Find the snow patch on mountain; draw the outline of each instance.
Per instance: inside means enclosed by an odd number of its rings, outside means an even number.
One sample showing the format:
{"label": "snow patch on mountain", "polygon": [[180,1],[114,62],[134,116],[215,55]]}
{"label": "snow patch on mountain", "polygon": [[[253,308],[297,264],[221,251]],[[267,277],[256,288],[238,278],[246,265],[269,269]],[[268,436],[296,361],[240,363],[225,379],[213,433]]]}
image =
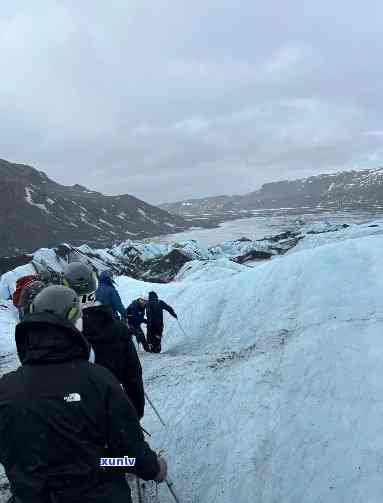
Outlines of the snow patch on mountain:
{"label": "snow patch on mountain", "polygon": [[113,227],[113,223],[112,225],[111,223],[106,221],[101,218],[99,218],[98,221],[104,224],[110,226],[108,227]]}
{"label": "snow patch on mountain", "polygon": [[37,207],[46,213],[50,213],[45,204],[40,203],[36,203],[33,201],[32,194],[34,191],[32,187],[25,187],[25,195],[26,193],[25,199],[29,205]]}
{"label": "snow patch on mountain", "polygon": [[145,211],[141,208],[137,208],[137,212],[141,214],[145,219],[155,224],[158,224],[158,221],[148,216]]}

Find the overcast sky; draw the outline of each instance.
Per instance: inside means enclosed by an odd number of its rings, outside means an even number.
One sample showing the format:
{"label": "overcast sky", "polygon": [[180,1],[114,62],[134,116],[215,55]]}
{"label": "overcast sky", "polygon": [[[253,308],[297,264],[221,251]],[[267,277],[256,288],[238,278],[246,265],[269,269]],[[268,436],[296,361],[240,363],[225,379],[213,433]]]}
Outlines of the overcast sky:
{"label": "overcast sky", "polygon": [[0,18],[0,158],[33,165],[58,182],[68,185],[79,183],[108,194],[129,193],[153,203],[211,195],[242,193],[257,189],[263,182],[347,169],[383,166],[383,1],[303,0],[108,0],[24,0],[2,0]]}

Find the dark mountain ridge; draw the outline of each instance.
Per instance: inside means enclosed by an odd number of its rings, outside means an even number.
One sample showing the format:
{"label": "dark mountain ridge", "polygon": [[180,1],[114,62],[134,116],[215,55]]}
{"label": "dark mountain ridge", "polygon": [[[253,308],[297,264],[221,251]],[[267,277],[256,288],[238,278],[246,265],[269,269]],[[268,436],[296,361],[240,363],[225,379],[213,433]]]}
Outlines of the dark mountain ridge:
{"label": "dark mountain ridge", "polygon": [[291,208],[356,209],[383,209],[383,168],[358,171],[349,171],[308,177],[303,179],[266,183],[258,190],[243,195],[227,196],[219,196],[200,199],[195,199],[160,205],[160,207],[175,214],[186,216],[199,215],[210,213],[228,212],[235,213],[255,210]]}
{"label": "dark mountain ridge", "polygon": [[30,252],[40,247],[52,247],[63,241],[67,241],[77,246],[86,243],[94,247],[106,247],[129,238],[139,239],[186,230],[191,225],[181,217],[167,212],[127,194],[116,196],[106,196],[98,192],[90,190],[80,185],[64,186],[51,180],[45,173],[27,165],[11,163],[0,159],[0,255],[11,255],[15,253]]}

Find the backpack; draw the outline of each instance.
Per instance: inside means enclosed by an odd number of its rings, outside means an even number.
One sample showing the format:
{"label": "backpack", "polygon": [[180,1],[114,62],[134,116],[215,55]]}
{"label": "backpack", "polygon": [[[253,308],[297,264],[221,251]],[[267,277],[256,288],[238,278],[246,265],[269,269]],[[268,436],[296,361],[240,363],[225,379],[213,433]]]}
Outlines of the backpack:
{"label": "backpack", "polygon": [[21,277],[17,279],[16,283],[16,287],[14,292],[12,296],[12,301],[14,305],[14,306],[19,307],[20,298],[21,292],[24,287],[30,283],[31,283],[37,279],[36,275],[27,275]]}

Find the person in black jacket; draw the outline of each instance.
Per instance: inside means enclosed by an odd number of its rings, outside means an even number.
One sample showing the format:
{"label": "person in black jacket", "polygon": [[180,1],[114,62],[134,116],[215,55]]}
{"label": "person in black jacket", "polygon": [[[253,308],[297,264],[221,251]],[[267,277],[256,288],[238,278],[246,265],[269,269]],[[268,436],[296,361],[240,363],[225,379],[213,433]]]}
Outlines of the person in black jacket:
{"label": "person in black jacket", "polygon": [[[16,344],[19,358],[22,364],[16,371],[4,375],[0,380],[0,461],[4,466],[15,503],[131,503],[130,490],[125,478],[125,472],[133,472],[142,479],[162,481],[166,479],[166,462],[152,451],[144,439],[137,415],[131,402],[114,376],[106,368],[88,362],[89,344],[74,325],[80,314],[80,305],[76,292],[64,286],[50,286],[38,294],[33,301],[33,312],[16,326]],[[137,459],[134,467],[104,467],[106,457],[124,458],[124,456]]]}
{"label": "person in black jacket", "polygon": [[125,323],[115,318],[112,306],[106,305],[99,305],[99,301],[95,301],[96,284],[94,279],[92,270],[85,264],[70,264],[63,273],[67,284],[79,295],[82,309],[82,333],[91,345],[95,356],[95,363],[104,366],[114,374],[123,386],[136,409],[139,419],[143,417],[145,404],[144,389],[142,377],[142,368],[132,338],[130,330]]}
{"label": "person in black jacket", "polygon": [[153,291],[149,293],[148,302],[146,307],[147,325],[147,340],[149,344],[151,352],[156,353],[161,353],[161,340],[164,328],[163,315],[163,310],[166,310],[172,316],[177,319],[177,315],[172,307],[167,304],[162,300],[158,300],[158,295]]}
{"label": "person in black jacket", "polygon": [[114,318],[112,309],[108,306],[100,305],[88,305],[83,311],[83,334],[90,343],[95,353],[95,363],[103,366],[109,369],[118,379],[135,407],[139,419],[143,418],[145,402],[143,380],[142,377],[142,368],[128,327],[122,322]]}

